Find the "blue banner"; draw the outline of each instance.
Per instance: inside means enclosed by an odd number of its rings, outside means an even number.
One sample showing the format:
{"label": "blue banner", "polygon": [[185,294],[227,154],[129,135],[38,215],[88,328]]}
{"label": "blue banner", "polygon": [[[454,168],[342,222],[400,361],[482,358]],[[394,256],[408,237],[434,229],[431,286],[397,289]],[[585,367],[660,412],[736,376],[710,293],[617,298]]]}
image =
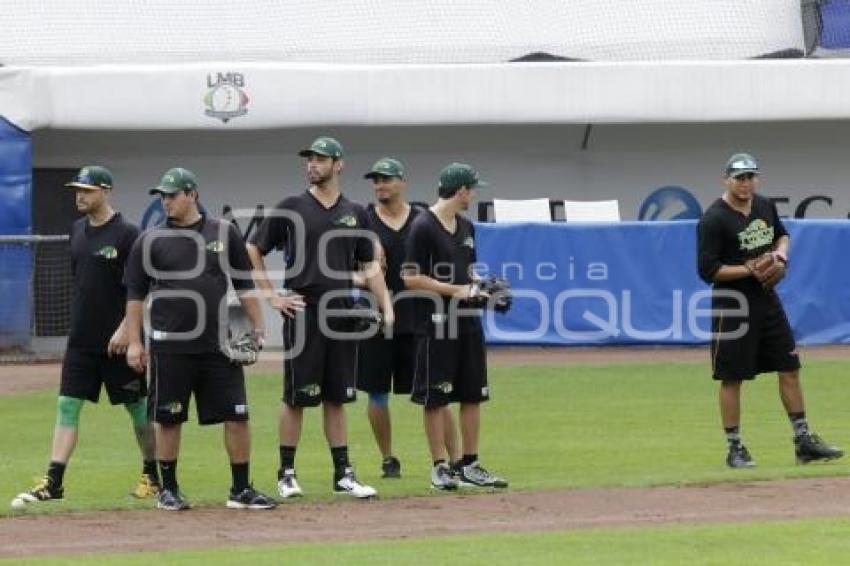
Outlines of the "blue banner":
{"label": "blue banner", "polygon": [[[477,271],[503,275],[512,282],[516,298],[512,310],[504,315],[487,311],[485,325],[489,344],[593,345],[598,344],[701,344],[710,341],[710,289],[696,274],[696,221],[667,222],[623,222],[615,224],[526,223],[506,224],[478,223],[476,227],[479,265]],[[788,277],[777,287],[799,344],[850,343],[850,265],[839,260],[850,245],[850,221],[785,220],[792,239]]]}
{"label": "blue banner", "polygon": [[[30,135],[0,117],[0,197],[0,234],[7,235],[29,234],[31,230],[31,201],[32,159]],[[0,347],[5,348],[25,345],[29,342],[31,323],[31,304],[32,254],[31,249],[23,246],[0,245]]]}

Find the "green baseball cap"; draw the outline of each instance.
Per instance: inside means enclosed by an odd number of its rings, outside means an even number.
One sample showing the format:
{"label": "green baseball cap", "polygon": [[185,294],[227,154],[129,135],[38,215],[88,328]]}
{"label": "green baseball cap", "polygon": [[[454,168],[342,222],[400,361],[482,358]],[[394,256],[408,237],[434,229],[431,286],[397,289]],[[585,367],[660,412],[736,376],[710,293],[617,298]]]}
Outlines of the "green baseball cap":
{"label": "green baseball cap", "polygon": [[343,148],[341,143],[335,139],[330,137],[320,137],[313,141],[309,148],[303,149],[299,152],[299,156],[303,157],[307,157],[312,154],[324,155],[336,159],[342,158],[343,154]]}
{"label": "green baseball cap", "polygon": [[442,190],[449,190],[456,189],[462,186],[466,186],[470,188],[484,186],[489,184],[479,179],[478,174],[470,165],[456,162],[447,166],[441,171],[440,175],[438,188]]}
{"label": "green baseball cap", "polygon": [[735,177],[747,173],[752,173],[757,175],[760,173],[758,164],[755,158],[749,154],[745,153],[736,153],[730,157],[725,166],[725,173],[727,177]]}
{"label": "green baseball cap", "polygon": [[156,194],[174,194],[181,191],[196,190],[198,185],[194,173],[184,168],[176,167],[165,172],[160,181],[159,186],[150,189],[149,193],[153,195]]}
{"label": "green baseball cap", "polygon": [[378,176],[405,178],[405,172],[403,164],[399,160],[389,157],[383,157],[374,163],[370,171],[363,176],[368,179],[373,179]]}
{"label": "green baseball cap", "polygon": [[81,168],[72,181],[65,184],[66,187],[79,188],[92,190],[101,189],[112,189],[113,185],[112,173],[104,167],[94,165]]}

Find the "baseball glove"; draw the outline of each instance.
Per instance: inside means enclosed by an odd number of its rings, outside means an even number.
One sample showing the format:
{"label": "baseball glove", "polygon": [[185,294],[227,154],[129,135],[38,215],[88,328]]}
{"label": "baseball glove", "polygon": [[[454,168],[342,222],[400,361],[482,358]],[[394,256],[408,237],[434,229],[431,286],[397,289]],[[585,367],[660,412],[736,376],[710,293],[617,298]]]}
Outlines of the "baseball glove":
{"label": "baseball glove", "polygon": [[224,355],[235,365],[250,365],[256,362],[262,347],[254,333],[252,324],[242,308],[240,302],[233,296],[228,302],[227,337],[219,347]]}
{"label": "baseball glove", "polygon": [[259,353],[262,348],[259,342],[252,333],[240,335],[229,339],[222,350],[225,356],[229,359],[231,363],[238,365],[250,365],[255,363],[258,359]]}
{"label": "baseball glove", "polygon": [[746,262],[745,265],[752,274],[762,285],[766,289],[772,289],[785,276],[786,270],[784,262],[778,259],[773,252],[767,252],[759,256]]}
{"label": "baseball glove", "polygon": [[476,308],[492,308],[495,312],[504,313],[509,311],[512,305],[513,297],[510,283],[507,279],[500,277],[491,275],[478,280],[473,283],[473,290],[472,297],[469,302],[471,307]]}

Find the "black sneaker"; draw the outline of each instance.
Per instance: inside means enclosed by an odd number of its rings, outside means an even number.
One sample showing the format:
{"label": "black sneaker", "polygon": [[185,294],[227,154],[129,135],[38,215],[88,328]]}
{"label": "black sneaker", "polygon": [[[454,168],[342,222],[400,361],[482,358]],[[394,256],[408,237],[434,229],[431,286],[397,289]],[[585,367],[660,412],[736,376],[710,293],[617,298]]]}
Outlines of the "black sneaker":
{"label": "black sneaker", "polygon": [[840,458],[844,455],[843,450],[837,447],[826,444],[818,435],[811,433],[805,433],[794,438],[795,446],[795,450],[797,463],[804,464],[814,461],[827,461]]}
{"label": "black sneaker", "polygon": [[38,479],[30,490],[18,494],[11,502],[11,507],[15,509],[21,509],[31,504],[36,503],[54,500],[61,500],[64,496],[64,487],[60,486],[53,486],[52,482],[49,477],[45,477]]}
{"label": "black sneaker", "polygon": [[746,447],[741,443],[734,444],[730,444],[728,454],[726,460],[727,465],[731,468],[752,468],[756,465]]}
{"label": "black sneaker", "polygon": [[191,505],[179,489],[169,490],[171,489],[162,489],[157,498],[157,508],[169,511],[180,511],[190,509]]}
{"label": "black sneaker", "polygon": [[475,461],[468,465],[463,465],[460,470],[460,485],[483,487],[505,488],[508,487],[508,481],[493,475],[480,465],[479,461]]}
{"label": "black sneaker", "polygon": [[237,509],[272,509],[277,506],[277,502],[269,496],[255,490],[252,485],[250,485],[238,493],[231,492],[226,504],[226,508]]}
{"label": "black sneaker", "polygon": [[382,478],[401,478],[401,465],[399,460],[393,456],[389,456],[382,461]]}

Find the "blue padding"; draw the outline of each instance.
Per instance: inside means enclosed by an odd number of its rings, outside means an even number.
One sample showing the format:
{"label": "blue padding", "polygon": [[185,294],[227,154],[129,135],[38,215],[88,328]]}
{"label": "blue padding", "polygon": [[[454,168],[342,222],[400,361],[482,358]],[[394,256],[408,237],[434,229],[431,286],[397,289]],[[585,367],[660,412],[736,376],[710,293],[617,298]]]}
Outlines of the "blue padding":
{"label": "blue padding", "polygon": [[[509,314],[488,313],[485,323],[488,343],[574,345],[609,344],[707,344],[710,319],[699,311],[709,307],[708,286],[696,274],[696,221],[660,222],[623,222],[615,224],[504,224],[481,223],[476,226],[479,272],[505,274],[512,282],[516,295],[537,295],[517,297]],[[801,344],[850,343],[850,261],[823,262],[823,257],[841,258],[850,247],[850,221],[785,220],[792,239],[789,275],[778,288],[797,338]]]}
{"label": "blue padding", "polygon": [[829,0],[821,4],[822,31],[820,41],[821,47],[828,49],[843,49],[850,48],[850,0]]}
{"label": "blue padding", "polygon": [[[7,235],[29,234],[32,228],[31,202],[32,160],[30,135],[0,117],[0,204],[0,234]],[[32,255],[30,249],[18,246],[13,247],[0,245],[0,347],[6,348],[25,345],[29,342],[31,323],[31,300],[30,285],[32,273]]]}

